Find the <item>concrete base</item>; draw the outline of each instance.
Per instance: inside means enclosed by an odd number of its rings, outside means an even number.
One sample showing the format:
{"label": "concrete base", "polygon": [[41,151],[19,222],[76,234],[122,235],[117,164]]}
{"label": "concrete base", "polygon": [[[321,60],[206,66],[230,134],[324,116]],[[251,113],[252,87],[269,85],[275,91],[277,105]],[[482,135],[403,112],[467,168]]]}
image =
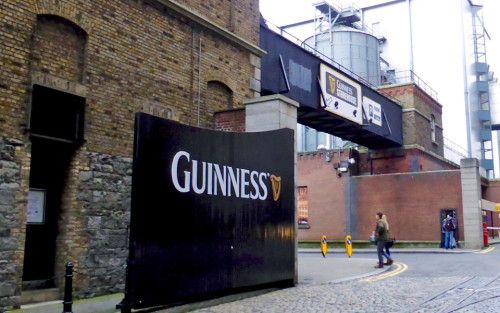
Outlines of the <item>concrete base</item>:
{"label": "concrete base", "polygon": [[23,291],[21,295],[21,305],[43,302],[61,300],[62,302],[62,295],[58,288],[48,288],[50,289],[45,289],[33,290]]}

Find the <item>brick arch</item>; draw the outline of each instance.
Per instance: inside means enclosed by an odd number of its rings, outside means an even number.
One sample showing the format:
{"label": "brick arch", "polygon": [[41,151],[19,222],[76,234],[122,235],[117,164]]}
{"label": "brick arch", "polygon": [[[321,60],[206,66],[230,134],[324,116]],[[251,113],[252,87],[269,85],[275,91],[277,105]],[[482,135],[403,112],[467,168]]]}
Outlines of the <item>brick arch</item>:
{"label": "brick arch", "polygon": [[223,82],[215,79],[209,79],[203,87],[201,95],[202,103],[201,117],[203,121],[204,125],[202,126],[211,129],[215,129],[216,125],[216,113],[233,109],[234,99],[234,94],[230,87]]}
{"label": "brick arch", "polygon": [[232,92],[234,92],[235,88],[236,88],[234,82],[230,81],[227,79],[227,75],[223,75],[220,71],[210,70],[203,74],[203,80],[208,83],[209,82],[216,82],[220,83],[224,85]]}
{"label": "brick arch", "polygon": [[31,69],[34,73],[43,73],[71,82],[83,82],[85,75],[86,54],[88,35],[83,29],[71,21],[58,15],[48,14],[39,14],[37,17],[37,24],[32,38]]}
{"label": "brick arch", "polygon": [[68,3],[50,0],[35,0],[35,6],[37,15],[53,15],[58,16],[67,20],[71,22],[83,30],[87,35],[91,34],[93,26],[92,19],[84,13],[78,10],[76,6],[72,6]]}
{"label": "brick arch", "polygon": [[209,105],[211,109],[215,112],[233,108],[233,91],[225,84],[219,81],[215,80],[211,80],[207,82],[207,87],[204,93],[204,99]]}

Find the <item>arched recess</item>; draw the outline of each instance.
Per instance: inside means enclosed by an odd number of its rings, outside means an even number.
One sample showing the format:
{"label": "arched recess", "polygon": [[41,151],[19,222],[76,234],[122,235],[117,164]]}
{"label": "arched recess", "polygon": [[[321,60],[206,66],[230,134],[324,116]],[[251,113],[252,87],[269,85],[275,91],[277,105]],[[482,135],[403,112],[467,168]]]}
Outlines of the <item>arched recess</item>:
{"label": "arched recess", "polygon": [[84,30],[74,23],[60,16],[47,14],[42,14],[37,16],[37,21],[33,38],[33,46],[31,58],[31,72],[39,72],[72,82],[83,82],[85,75],[86,54],[87,40],[87,34]]}
{"label": "arched recess", "polygon": [[225,84],[219,81],[212,80],[207,82],[207,86],[204,95],[204,105],[207,110],[200,110],[207,113],[206,117],[206,125],[201,125],[208,128],[215,128],[215,119],[214,115],[216,112],[228,110],[233,108],[233,91]]}

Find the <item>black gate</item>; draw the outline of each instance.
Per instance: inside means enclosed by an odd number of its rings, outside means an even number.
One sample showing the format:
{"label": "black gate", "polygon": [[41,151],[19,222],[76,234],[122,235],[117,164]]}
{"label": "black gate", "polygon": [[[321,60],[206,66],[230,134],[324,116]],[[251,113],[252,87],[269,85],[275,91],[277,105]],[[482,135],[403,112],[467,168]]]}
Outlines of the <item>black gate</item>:
{"label": "black gate", "polygon": [[127,273],[125,298],[120,307],[125,308],[136,308],[183,303],[252,288],[257,288],[271,284],[292,284],[295,275],[294,166],[293,131],[288,129],[257,133],[228,133],[190,127],[139,112],[136,116],[129,259]]}

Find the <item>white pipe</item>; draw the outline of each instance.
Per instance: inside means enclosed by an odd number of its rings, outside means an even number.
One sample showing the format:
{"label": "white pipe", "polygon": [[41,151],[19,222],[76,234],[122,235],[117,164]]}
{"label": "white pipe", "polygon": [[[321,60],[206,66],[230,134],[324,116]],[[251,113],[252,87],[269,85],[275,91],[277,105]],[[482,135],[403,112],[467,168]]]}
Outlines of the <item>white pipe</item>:
{"label": "white pipe", "polygon": [[461,44],[462,63],[463,79],[464,97],[466,126],[467,144],[467,148],[468,158],[472,158],[471,128],[470,119],[470,110],[468,90],[467,68],[466,63],[465,39],[464,22],[464,13],[465,9],[463,5],[463,1],[461,1],[461,15],[460,13],[461,22],[460,24],[461,30],[462,46]]}
{"label": "white pipe", "polygon": [[201,56],[202,42],[202,38],[200,37],[199,55],[199,59],[198,80],[198,123],[197,123],[199,128],[200,126],[200,108],[201,90]]}
{"label": "white pipe", "polygon": [[407,0],[408,7],[409,21],[409,43],[410,47],[409,52],[409,60],[410,64],[409,65],[411,72],[414,72],[413,50],[413,41],[412,22],[411,2],[411,0]]}

